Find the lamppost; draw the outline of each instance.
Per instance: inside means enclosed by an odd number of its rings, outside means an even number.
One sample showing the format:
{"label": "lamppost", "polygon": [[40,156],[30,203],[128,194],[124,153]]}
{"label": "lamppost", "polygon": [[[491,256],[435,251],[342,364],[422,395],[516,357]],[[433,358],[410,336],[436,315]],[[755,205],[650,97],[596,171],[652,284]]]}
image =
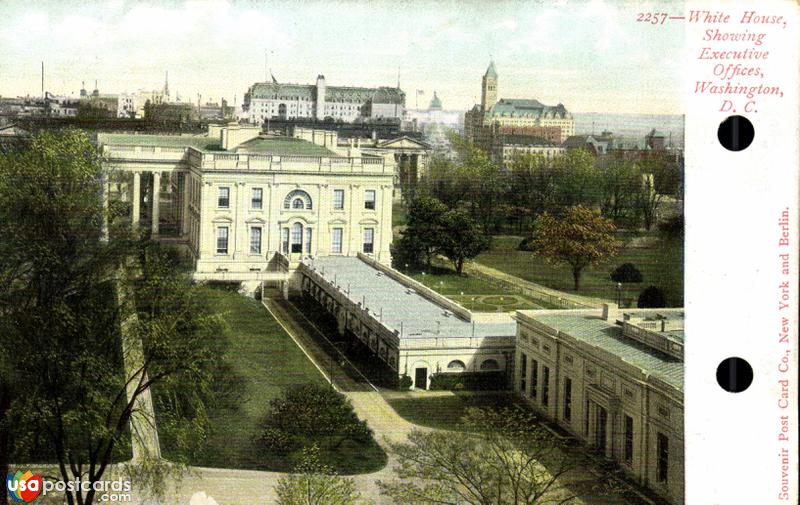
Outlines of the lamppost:
{"label": "lamppost", "polygon": [[622,284],[623,283],[619,282],[617,284],[617,306],[620,307],[621,307],[621,300]]}

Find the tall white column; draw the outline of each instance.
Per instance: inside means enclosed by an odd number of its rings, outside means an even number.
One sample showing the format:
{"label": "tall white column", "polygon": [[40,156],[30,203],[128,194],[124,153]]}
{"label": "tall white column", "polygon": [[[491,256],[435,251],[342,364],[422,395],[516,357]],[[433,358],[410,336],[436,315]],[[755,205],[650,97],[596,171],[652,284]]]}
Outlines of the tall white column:
{"label": "tall white column", "polygon": [[102,240],[106,242],[109,240],[109,223],[108,219],[109,215],[109,198],[110,184],[106,176],[103,176],[102,181],[102,204],[103,208],[102,225]]}
{"label": "tall white column", "polygon": [[183,182],[181,190],[182,206],[181,218],[182,224],[182,234],[187,236],[190,232],[189,225],[190,224],[189,215],[189,186],[191,183],[190,174],[187,172],[182,174],[182,180]]}
{"label": "tall white column", "polygon": [[159,233],[159,219],[160,181],[161,172],[153,172],[152,202],[152,209],[151,238],[157,238]]}
{"label": "tall white column", "polygon": [[133,185],[132,208],[132,226],[135,228],[139,226],[140,216],[140,201],[141,197],[140,192],[141,188],[140,179],[140,172],[133,172]]}

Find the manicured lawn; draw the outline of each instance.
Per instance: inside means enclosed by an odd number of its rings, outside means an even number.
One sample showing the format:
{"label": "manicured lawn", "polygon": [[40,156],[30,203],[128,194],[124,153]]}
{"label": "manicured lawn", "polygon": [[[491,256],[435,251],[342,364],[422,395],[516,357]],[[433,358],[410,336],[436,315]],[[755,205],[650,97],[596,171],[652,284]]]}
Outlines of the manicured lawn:
{"label": "manicured lawn", "polygon": [[[212,306],[222,314],[225,322],[225,337],[229,342],[226,359],[242,379],[243,399],[239,411],[210,412],[212,426],[205,449],[191,464],[201,466],[247,469],[273,469],[268,459],[255,441],[258,437],[260,422],[265,414],[270,400],[280,395],[282,390],[294,384],[309,383],[325,384],[324,378],[292,340],[259,302],[220,287],[208,287],[204,290]],[[169,457],[169,448],[163,448],[165,456]]]}
{"label": "manicured lawn", "polygon": [[461,418],[466,414],[466,410],[471,407],[500,409],[513,406],[519,402],[511,393],[461,392],[431,392],[425,393],[403,392],[383,392],[384,396],[392,408],[402,417],[408,421],[423,426],[447,430],[462,430]]}
{"label": "manicured lawn", "polygon": [[[626,243],[617,255],[605,264],[598,267],[587,267],[582,274],[579,294],[616,301],[617,297],[617,286],[609,277],[610,272],[623,263],[629,262],[633,264],[642,272],[643,283],[625,285],[622,291],[623,306],[630,307],[635,306],[639,293],[648,286],[654,285],[663,291],[667,300],[667,306],[683,306],[683,240],[661,240],[653,233],[644,240],[639,238],[632,242],[630,235],[619,237]],[[478,256],[476,261],[509,274],[556,289],[564,291],[573,291],[572,276],[568,266],[551,264],[529,252],[517,250],[521,237],[505,236],[493,238],[492,249]]]}
{"label": "manicured lawn", "polygon": [[543,303],[516,293],[510,292],[480,279],[465,274],[457,275],[454,270],[443,266],[435,266],[426,272],[416,271],[409,271],[403,272],[408,276],[460,304],[469,310],[481,312],[505,312],[518,310],[548,308]]}

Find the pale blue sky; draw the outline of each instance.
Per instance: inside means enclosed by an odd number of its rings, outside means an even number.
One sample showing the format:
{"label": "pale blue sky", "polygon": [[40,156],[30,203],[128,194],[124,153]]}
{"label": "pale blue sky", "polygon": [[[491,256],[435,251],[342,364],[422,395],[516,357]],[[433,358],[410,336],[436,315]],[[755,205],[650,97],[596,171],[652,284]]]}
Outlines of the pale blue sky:
{"label": "pale blue sky", "polygon": [[480,80],[492,54],[500,77],[500,97],[536,98],[547,104],[563,103],[572,111],[682,113],[680,64],[683,57],[683,24],[677,20],[658,27],[635,22],[636,13],[651,8],[680,15],[683,3],[603,1],[519,2],[435,1],[287,2],[232,1],[189,2],[79,1],[32,1],[0,0],[0,96],[11,96],[40,93],[40,61],[45,60],[45,89],[58,94],[77,94],[83,79],[90,91],[98,78],[100,91],[110,93],[163,87],[165,69],[169,71],[171,90],[188,100],[237,96],[238,105],[249,84],[263,79],[265,48],[273,74],[281,82],[313,83],[318,73],[324,74],[329,85],[375,86],[396,84],[399,66],[401,85],[408,95],[407,105],[413,108],[415,89],[425,90],[420,106],[437,90],[447,109],[466,109],[480,98]]}

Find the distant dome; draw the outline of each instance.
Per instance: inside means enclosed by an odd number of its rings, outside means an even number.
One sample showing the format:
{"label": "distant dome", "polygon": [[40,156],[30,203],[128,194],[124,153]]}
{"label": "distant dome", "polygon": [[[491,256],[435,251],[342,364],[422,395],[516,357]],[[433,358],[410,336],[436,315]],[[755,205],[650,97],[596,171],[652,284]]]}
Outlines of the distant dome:
{"label": "distant dome", "polygon": [[441,101],[437,95],[435,90],[434,95],[431,101],[429,106],[429,110],[442,110],[442,105]]}

